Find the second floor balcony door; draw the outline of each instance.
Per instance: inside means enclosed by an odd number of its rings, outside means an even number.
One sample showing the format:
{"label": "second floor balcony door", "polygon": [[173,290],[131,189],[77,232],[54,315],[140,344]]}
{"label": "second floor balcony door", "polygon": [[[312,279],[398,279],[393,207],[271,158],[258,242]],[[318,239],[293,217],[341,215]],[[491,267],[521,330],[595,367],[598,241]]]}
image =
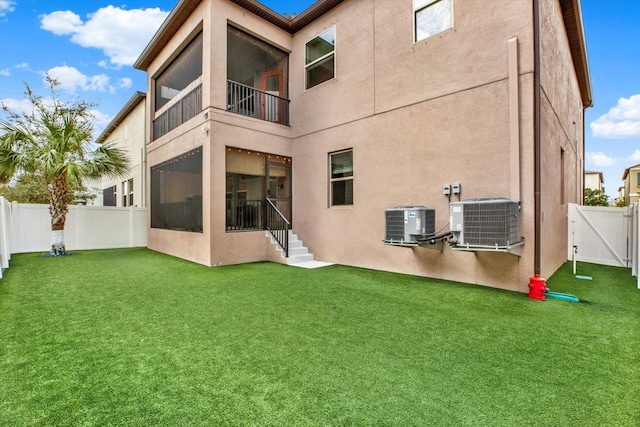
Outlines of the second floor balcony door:
{"label": "second floor balcony door", "polygon": [[283,70],[281,69],[265,72],[262,75],[262,79],[261,90],[266,93],[274,96],[262,96],[261,103],[262,101],[262,119],[265,120],[277,123],[282,123],[282,118],[281,113],[283,110],[283,105],[280,104],[283,102]]}

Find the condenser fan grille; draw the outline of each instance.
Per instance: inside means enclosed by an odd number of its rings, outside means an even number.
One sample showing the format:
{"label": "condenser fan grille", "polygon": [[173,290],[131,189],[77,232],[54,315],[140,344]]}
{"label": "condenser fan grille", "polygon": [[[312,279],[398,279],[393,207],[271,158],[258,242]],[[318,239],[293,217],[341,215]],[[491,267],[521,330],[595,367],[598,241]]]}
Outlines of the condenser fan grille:
{"label": "condenser fan grille", "polygon": [[468,203],[464,205],[463,215],[464,225],[464,244],[487,246],[506,246],[520,241],[518,209],[518,204],[510,201],[491,203],[484,202],[476,203]]}

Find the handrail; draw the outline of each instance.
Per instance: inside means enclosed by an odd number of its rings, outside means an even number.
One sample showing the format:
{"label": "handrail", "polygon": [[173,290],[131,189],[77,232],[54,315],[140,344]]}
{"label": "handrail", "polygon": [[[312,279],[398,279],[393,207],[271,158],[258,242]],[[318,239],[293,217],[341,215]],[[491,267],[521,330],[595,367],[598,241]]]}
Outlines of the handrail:
{"label": "handrail", "polygon": [[271,199],[267,197],[266,200],[266,228],[285,252],[285,257],[288,257],[289,241],[289,234],[288,232],[290,224],[284,215],[280,212]]}
{"label": "handrail", "polygon": [[263,120],[281,124],[289,126],[289,100],[255,88],[231,80],[227,80],[227,111],[234,113],[256,118]]}

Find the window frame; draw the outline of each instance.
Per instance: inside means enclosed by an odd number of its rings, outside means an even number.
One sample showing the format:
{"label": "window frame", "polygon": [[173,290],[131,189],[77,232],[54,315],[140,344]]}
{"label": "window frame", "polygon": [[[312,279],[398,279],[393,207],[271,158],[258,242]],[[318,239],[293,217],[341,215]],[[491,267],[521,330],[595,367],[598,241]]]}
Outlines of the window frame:
{"label": "window frame", "polygon": [[[321,85],[327,82],[336,78],[336,73],[337,63],[336,58],[337,34],[337,27],[335,24],[325,29],[315,36],[305,42],[304,59],[305,63],[304,68],[304,74],[305,90],[309,90],[313,88]],[[316,39],[321,37],[325,33],[333,29],[334,37],[333,50],[310,62],[306,64],[307,49],[307,45]],[[333,55],[333,77],[316,84],[310,87],[308,85],[308,72],[309,68],[331,57]]]}
{"label": "window frame", "polygon": [[[338,208],[351,207],[354,205],[353,194],[352,195],[350,204],[333,204],[333,183],[338,182],[352,181],[352,194],[353,192],[354,170],[353,152],[354,152],[353,148],[349,148],[341,150],[328,153],[328,168],[329,198],[328,202],[329,208]],[[345,177],[341,177],[333,178],[332,175],[331,164],[332,166],[332,156],[341,154],[347,152],[351,152],[351,176]]]}
{"label": "window frame", "polygon": [[[423,0],[429,2],[421,7],[416,7],[416,0],[412,0],[413,18],[413,32],[414,34],[413,39],[414,43],[417,43],[435,36],[454,27],[454,0]],[[417,17],[418,13],[422,12],[439,3],[445,1],[450,1],[450,14],[451,18],[449,27],[431,35],[418,39],[418,24]]]}

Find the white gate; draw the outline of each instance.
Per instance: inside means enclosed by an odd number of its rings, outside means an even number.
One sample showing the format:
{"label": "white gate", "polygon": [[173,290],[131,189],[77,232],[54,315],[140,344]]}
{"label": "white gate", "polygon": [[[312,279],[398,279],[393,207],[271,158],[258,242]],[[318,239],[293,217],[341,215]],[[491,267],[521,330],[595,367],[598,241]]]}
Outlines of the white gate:
{"label": "white gate", "polygon": [[632,269],[632,275],[638,276],[638,263],[640,232],[638,225],[638,218],[640,207],[640,203],[622,208],[585,206],[570,204],[568,212],[568,250],[567,259],[572,260],[576,248],[576,260],[586,262],[615,266],[619,266]]}

